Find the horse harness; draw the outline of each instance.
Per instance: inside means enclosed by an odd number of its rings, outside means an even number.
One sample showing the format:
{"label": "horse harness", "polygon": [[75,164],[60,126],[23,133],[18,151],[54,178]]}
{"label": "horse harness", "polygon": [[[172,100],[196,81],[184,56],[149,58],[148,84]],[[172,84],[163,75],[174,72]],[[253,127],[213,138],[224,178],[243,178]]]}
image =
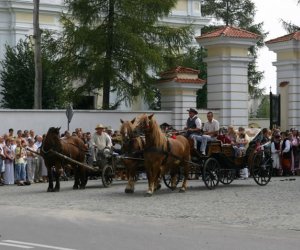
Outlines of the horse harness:
{"label": "horse harness", "polygon": [[[145,143],[144,140],[142,140],[141,136],[137,136],[139,135],[132,137],[124,142],[122,147],[122,151],[124,151],[125,151],[124,153],[125,156],[127,156],[135,158],[143,158],[143,152],[144,152],[143,148],[145,147]],[[134,141],[140,139],[141,141],[142,146],[138,148],[140,149],[139,150],[133,151],[130,150],[134,148],[133,145]],[[124,148],[130,149],[128,150],[124,150]]]}
{"label": "horse harness", "polygon": [[162,165],[165,165],[169,157],[172,157],[180,161],[184,160],[183,159],[183,157],[180,157],[176,155],[171,152],[171,146],[170,142],[168,138],[166,138],[167,142],[167,150],[164,150],[164,148],[151,147],[145,148],[144,152],[153,152],[162,153],[164,156],[164,158],[162,162]]}

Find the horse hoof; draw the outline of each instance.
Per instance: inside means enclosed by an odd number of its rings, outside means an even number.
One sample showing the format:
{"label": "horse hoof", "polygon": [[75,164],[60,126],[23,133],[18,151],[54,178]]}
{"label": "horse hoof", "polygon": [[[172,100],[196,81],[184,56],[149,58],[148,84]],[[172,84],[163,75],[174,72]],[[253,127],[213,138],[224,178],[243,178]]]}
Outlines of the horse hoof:
{"label": "horse hoof", "polygon": [[155,189],[155,191],[162,189],[161,188],[161,184],[158,184]]}
{"label": "horse hoof", "polygon": [[186,189],[184,188],[182,188],[178,191],[181,193],[185,193],[186,191]]}
{"label": "horse hoof", "polygon": [[176,190],[176,186],[174,187],[169,188],[172,190],[170,191],[175,191]]}
{"label": "horse hoof", "polygon": [[54,192],[54,189],[53,188],[49,188],[48,187],[47,192]]}
{"label": "horse hoof", "polygon": [[125,189],[125,193],[134,193],[134,190],[132,189]]}
{"label": "horse hoof", "polygon": [[151,197],[153,194],[149,192],[148,192],[143,196],[147,197]]}
{"label": "horse hoof", "polygon": [[73,186],[73,190],[78,190],[78,186]]}
{"label": "horse hoof", "polygon": [[80,189],[83,190],[85,189],[85,186],[80,186]]}

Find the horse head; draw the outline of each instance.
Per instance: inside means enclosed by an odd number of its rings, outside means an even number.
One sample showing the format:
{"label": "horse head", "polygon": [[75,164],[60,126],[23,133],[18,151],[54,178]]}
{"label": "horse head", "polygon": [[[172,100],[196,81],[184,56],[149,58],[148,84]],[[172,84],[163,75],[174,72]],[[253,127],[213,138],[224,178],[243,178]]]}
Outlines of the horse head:
{"label": "horse head", "polygon": [[52,149],[59,152],[61,151],[60,133],[60,127],[50,127],[47,133],[45,139],[44,137],[42,149],[45,151],[50,151],[48,150]]}
{"label": "horse head", "polygon": [[138,122],[136,128],[137,133],[141,134],[143,133],[145,134],[150,132],[153,127],[153,124],[155,124],[155,119],[153,118],[154,114],[149,115],[143,114],[138,118]]}
{"label": "horse head", "polygon": [[120,128],[120,133],[122,137],[123,140],[128,140],[134,136],[135,122],[135,117],[133,120],[129,121],[123,121],[121,118],[120,120],[122,124]]}

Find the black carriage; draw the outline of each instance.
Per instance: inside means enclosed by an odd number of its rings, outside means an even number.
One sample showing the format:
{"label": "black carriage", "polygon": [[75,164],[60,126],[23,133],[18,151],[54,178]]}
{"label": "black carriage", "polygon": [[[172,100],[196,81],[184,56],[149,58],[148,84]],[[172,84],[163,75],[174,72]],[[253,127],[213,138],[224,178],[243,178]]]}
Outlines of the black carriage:
{"label": "black carriage", "polygon": [[[240,171],[245,169],[249,172],[249,176],[253,178],[256,183],[261,186],[267,185],[270,181],[272,176],[272,160],[271,156],[270,143],[266,143],[265,145],[260,145],[260,141],[261,133],[257,133],[250,142],[246,153],[242,156],[236,156],[234,146],[227,144],[222,144],[221,141],[214,141],[208,142],[206,150],[206,155],[201,155],[192,146],[191,153],[190,171],[189,178],[190,180],[199,179],[203,181],[208,189],[214,189],[220,183],[228,185],[236,179],[241,179]],[[170,176],[168,172],[163,176],[163,180],[166,186],[170,188]],[[178,174],[178,183],[182,178],[181,170]]]}

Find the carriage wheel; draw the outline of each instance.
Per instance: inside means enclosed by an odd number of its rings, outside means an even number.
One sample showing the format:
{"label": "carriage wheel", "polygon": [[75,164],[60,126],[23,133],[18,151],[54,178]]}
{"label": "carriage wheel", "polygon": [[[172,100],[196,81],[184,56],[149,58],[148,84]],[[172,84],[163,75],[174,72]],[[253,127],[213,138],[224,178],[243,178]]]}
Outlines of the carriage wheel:
{"label": "carriage wheel", "polygon": [[231,184],[235,178],[236,174],[235,171],[237,170],[228,169],[224,169],[219,171],[219,180],[222,184],[227,185]]}
{"label": "carriage wheel", "polygon": [[218,172],[220,168],[218,161],[214,158],[208,158],[204,164],[202,178],[205,184],[208,189],[213,189],[218,185],[219,181]]}
{"label": "carriage wheel", "polygon": [[104,187],[108,187],[112,184],[114,176],[115,175],[113,170],[112,166],[108,165],[105,165],[102,170],[102,182]]}
{"label": "carriage wheel", "polygon": [[[172,189],[171,182],[171,175],[169,170],[168,172],[163,175],[163,181],[165,184],[169,189]],[[178,172],[176,175],[177,179],[176,177],[176,186],[177,186],[179,182],[180,182],[182,178],[180,168]]]}
{"label": "carriage wheel", "polygon": [[263,186],[267,185],[271,179],[272,175],[272,162],[271,158],[266,158],[262,155],[264,154],[259,153],[259,154],[254,155],[252,166],[252,174],[255,181],[258,185]]}

